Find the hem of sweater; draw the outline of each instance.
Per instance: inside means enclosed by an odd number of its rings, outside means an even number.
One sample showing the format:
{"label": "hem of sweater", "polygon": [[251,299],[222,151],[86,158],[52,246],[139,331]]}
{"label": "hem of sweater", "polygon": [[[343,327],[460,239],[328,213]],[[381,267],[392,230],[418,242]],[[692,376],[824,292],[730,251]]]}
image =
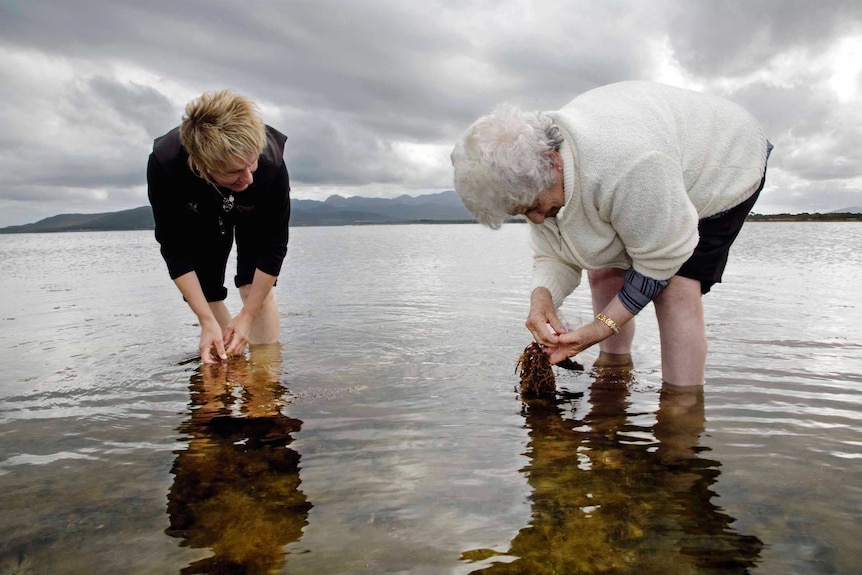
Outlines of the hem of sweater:
{"label": "hem of sweater", "polygon": [[[729,210],[743,203],[751,197],[759,188],[766,171],[767,161],[768,140],[763,132],[762,127],[758,124],[758,131],[760,135],[760,165],[762,166],[759,170],[754,182],[750,187],[746,188],[734,199],[729,199],[718,207],[714,207],[708,211],[698,215],[699,220],[711,217]],[[756,169],[752,167],[751,170]]]}

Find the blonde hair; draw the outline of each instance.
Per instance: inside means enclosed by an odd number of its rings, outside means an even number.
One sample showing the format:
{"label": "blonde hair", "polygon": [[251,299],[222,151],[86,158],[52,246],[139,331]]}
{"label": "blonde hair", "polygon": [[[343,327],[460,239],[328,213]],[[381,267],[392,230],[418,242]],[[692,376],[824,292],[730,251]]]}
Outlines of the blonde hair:
{"label": "blonde hair", "polygon": [[228,90],[222,90],[215,92],[205,92],[198,98],[187,104],[180,129],[180,139],[188,154],[188,162],[191,170],[209,182],[211,173],[229,171],[238,158],[245,158],[252,154],[260,155],[266,144],[265,127],[256,104],[248,98]]}

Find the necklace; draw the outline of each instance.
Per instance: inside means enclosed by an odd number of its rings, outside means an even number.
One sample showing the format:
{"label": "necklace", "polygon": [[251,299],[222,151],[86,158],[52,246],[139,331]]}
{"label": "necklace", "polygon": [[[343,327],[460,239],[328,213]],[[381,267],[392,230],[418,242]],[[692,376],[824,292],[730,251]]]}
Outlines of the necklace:
{"label": "necklace", "polygon": [[226,212],[230,212],[234,206],[234,198],[231,192],[226,197],[216,185],[211,183],[213,187],[217,192],[222,199],[222,209]]}

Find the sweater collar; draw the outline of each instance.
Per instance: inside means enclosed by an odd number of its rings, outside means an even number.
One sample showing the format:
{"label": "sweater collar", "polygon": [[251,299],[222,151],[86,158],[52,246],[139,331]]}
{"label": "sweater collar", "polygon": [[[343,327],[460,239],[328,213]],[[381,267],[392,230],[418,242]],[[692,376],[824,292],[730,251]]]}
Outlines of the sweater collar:
{"label": "sweater collar", "polygon": [[559,153],[563,163],[563,172],[564,194],[565,204],[561,211],[564,212],[573,207],[575,203],[580,201],[579,194],[575,194],[576,186],[576,179],[575,175],[578,162],[577,155],[577,151],[572,144],[572,139],[569,133],[560,125],[556,124],[563,135],[564,140],[559,149]]}

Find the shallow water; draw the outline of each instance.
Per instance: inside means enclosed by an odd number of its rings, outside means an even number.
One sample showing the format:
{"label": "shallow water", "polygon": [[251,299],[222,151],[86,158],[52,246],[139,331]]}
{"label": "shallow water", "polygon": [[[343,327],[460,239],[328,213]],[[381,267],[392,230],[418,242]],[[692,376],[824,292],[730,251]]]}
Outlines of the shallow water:
{"label": "shallow water", "polygon": [[[282,323],[282,345],[254,348],[248,356],[205,370],[194,359],[198,336],[192,315],[167,276],[150,232],[0,236],[0,573],[194,573],[279,572],[288,573],[857,573],[862,571],[862,384],[861,226],[853,223],[747,223],[734,249],[724,282],[705,298],[710,354],[703,395],[662,392],[657,332],[650,308],[638,318],[633,382],[596,381],[595,374],[558,371],[558,401],[523,405],[515,392],[514,362],[529,339],[524,328],[530,265],[526,226],[510,225],[495,233],[475,225],[297,228],[277,291]],[[570,323],[589,321],[588,293],[580,289],[564,306]],[[589,351],[578,358],[589,367],[595,355]],[[239,309],[233,289],[227,305]]]}

